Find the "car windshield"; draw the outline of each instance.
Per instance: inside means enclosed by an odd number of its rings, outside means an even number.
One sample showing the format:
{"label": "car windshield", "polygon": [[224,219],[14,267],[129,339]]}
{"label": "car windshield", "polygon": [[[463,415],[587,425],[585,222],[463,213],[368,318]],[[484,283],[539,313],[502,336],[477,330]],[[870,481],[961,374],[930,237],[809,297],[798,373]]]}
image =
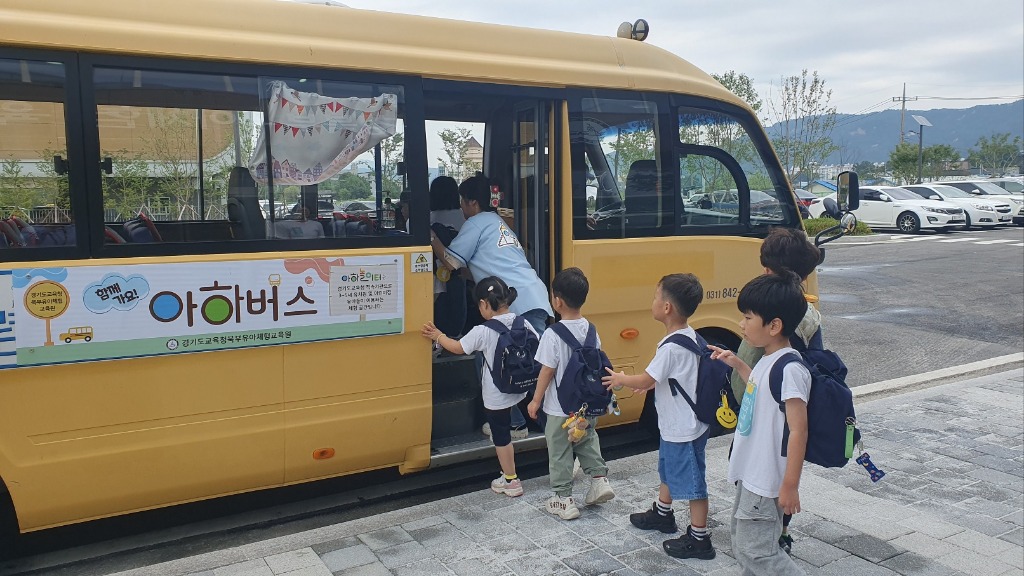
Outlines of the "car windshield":
{"label": "car windshield", "polygon": [[1024,183],[1014,180],[1002,180],[992,183],[1004,188],[1008,192],[1015,195],[1024,195]]}
{"label": "car windshield", "polygon": [[891,198],[899,200],[920,200],[921,198],[918,194],[899,188],[894,188],[891,187],[882,189],[882,192],[888,194]]}
{"label": "car windshield", "polygon": [[980,191],[984,195],[1007,195],[1008,191],[994,184],[987,182],[970,182],[966,184]]}
{"label": "car windshield", "polygon": [[969,198],[972,196],[964,191],[951,186],[936,186],[933,188],[947,198]]}

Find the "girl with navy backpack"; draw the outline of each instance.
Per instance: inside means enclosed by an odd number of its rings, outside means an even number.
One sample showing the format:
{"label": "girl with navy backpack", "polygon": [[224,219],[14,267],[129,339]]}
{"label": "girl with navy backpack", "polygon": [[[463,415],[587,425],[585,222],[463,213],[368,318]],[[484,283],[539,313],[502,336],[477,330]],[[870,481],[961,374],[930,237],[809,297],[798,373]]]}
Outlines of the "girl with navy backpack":
{"label": "girl with navy backpack", "polygon": [[494,492],[512,497],[522,496],[523,488],[516,472],[511,434],[511,410],[526,397],[527,392],[507,393],[499,389],[494,380],[496,353],[503,332],[493,327],[495,321],[512,331],[524,328],[531,335],[534,342],[538,341],[536,330],[530,324],[518,318],[509,308],[517,296],[516,289],[508,286],[499,278],[491,276],[482,279],[476,284],[474,295],[480,313],[486,322],[473,328],[459,340],[448,337],[431,322],[424,325],[421,331],[423,336],[430,339],[453,354],[470,354],[477,351],[482,352],[485,366],[481,375],[482,394],[487,422],[490,426],[491,436],[502,471],[501,475],[490,484]]}

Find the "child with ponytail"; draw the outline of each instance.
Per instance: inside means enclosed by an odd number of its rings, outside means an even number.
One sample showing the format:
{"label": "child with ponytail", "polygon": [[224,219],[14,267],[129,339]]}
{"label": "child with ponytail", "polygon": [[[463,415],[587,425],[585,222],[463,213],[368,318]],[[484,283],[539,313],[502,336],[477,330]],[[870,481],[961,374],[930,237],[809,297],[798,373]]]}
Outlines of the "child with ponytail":
{"label": "child with ponytail", "polygon": [[[522,496],[523,488],[516,472],[511,434],[511,411],[528,393],[510,394],[503,393],[496,387],[489,369],[483,369],[481,376],[482,394],[486,417],[503,475],[491,482],[491,488],[494,492],[512,497]],[[508,309],[517,297],[516,289],[508,286],[497,276],[482,278],[476,285],[474,295],[480,313],[485,321],[497,320],[510,329],[517,316]],[[449,337],[435,327],[433,323],[429,322],[422,327],[422,335],[454,354],[469,354],[477,351],[482,352],[486,363],[490,363],[494,357],[499,337],[498,332],[484,325],[476,325],[464,336],[458,340]],[[524,327],[536,336],[536,331],[527,321]]]}

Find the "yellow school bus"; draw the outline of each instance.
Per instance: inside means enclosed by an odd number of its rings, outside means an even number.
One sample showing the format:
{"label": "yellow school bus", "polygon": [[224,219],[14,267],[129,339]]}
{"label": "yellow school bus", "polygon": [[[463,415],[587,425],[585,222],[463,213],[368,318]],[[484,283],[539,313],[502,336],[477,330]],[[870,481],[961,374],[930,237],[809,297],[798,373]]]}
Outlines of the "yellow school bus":
{"label": "yellow school bus", "polygon": [[[471,357],[435,357],[419,328],[434,316],[429,184],[439,172],[465,177],[480,170],[499,185],[502,209],[542,281],[570,265],[582,268],[593,287],[583,312],[598,328],[613,364],[631,374],[644,369],[663,333],[649,313],[655,284],[665,273],[694,272],[707,293],[692,322],[708,340],[737,345],[736,297],[741,286],[760,271],[757,248],[770,226],[801,226],[793,193],[757,118],[745,103],[691,64],[657,47],[633,39],[563,33],[268,0],[181,0],[177,2],[5,0],[0,8],[0,206],[54,206],[45,219],[5,218],[0,233],[0,315],[12,335],[0,350],[0,481],[5,518],[24,532],[192,501],[390,467],[409,473],[468,457],[494,455],[484,436],[477,368]],[[621,393],[620,415],[601,418],[605,427],[638,421],[646,397]],[[89,345],[52,337],[91,326]],[[540,448],[543,440],[535,433],[517,447]],[[405,191],[408,217],[395,207]],[[439,141],[459,143],[448,156]]]}

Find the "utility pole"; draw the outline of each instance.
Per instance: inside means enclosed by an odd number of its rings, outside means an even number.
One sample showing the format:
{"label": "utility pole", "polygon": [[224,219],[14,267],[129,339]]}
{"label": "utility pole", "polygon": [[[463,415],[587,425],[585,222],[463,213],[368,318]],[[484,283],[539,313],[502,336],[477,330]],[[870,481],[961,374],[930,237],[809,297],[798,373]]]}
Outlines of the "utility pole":
{"label": "utility pole", "polygon": [[901,102],[901,114],[900,118],[901,122],[900,129],[900,138],[899,142],[901,145],[904,141],[905,131],[904,117],[906,108],[906,101],[915,101],[919,98],[917,96],[908,98],[906,95],[906,85],[904,82],[903,87],[903,93],[902,97],[894,97],[891,99],[895,102]]}

